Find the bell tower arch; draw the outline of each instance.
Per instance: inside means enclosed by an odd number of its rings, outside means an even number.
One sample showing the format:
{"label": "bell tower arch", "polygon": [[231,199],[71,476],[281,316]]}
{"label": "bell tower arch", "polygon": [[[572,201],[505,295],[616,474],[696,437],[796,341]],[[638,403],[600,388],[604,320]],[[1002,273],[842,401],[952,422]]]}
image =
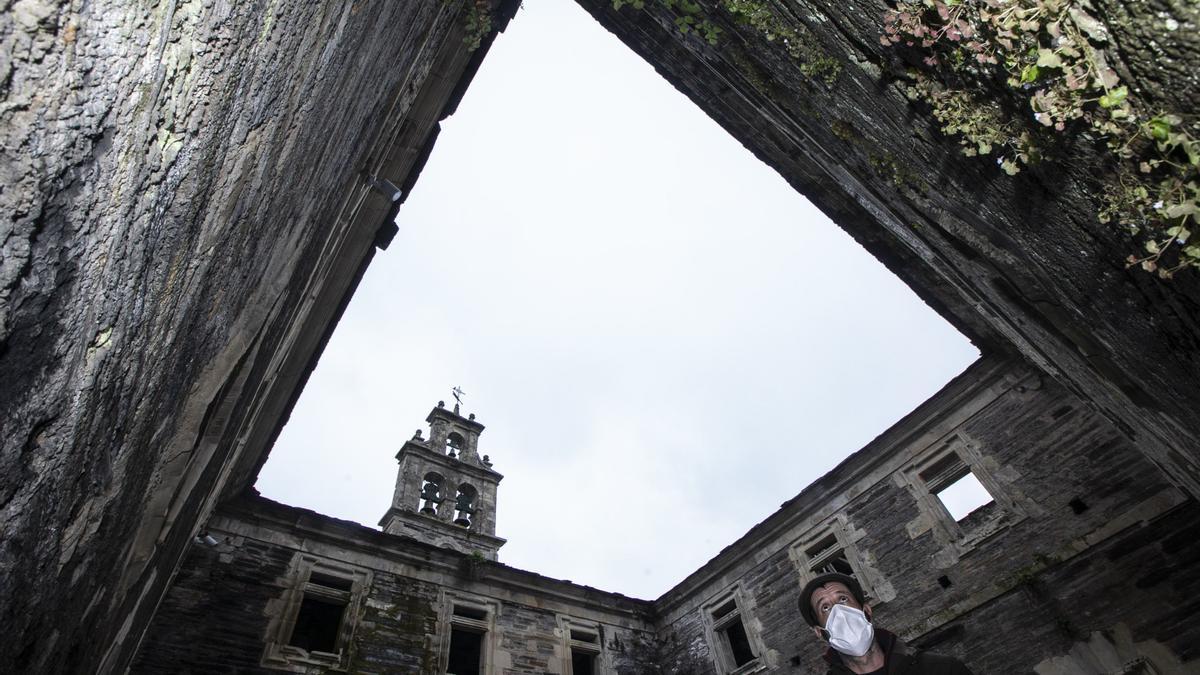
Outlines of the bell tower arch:
{"label": "bell tower arch", "polygon": [[456,404],[453,411],[446,409],[443,400],[426,417],[430,437],[424,438],[421,429],[402,446],[396,456],[399,466],[392,504],[379,523],[385,533],[412,537],[421,541],[467,553],[479,553],[489,560],[496,560],[498,550],[506,541],[495,536],[495,518],[497,487],[503,476],[493,469],[489,457],[478,453],[478,439],[485,426],[475,420],[475,414],[462,417]]}

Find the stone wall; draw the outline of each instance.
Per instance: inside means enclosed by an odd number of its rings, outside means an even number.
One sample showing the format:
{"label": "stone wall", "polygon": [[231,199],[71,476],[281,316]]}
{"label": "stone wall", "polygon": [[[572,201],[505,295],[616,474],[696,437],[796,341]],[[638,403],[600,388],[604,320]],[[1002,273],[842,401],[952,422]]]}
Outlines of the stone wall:
{"label": "stone wall", "polygon": [[465,50],[458,2],[423,1],[151,0],[146,2],[17,0],[0,13],[0,214],[0,487],[0,619],[7,633],[0,645],[0,672],[121,670],[200,520],[223,491],[239,492],[252,478],[376,245],[387,245],[397,204],[383,178],[406,190],[412,185],[437,131],[483,54]]}
{"label": "stone wall", "polygon": [[[1108,422],[1051,380],[1020,364],[993,358],[979,361],[914,412],[802,492],[655,602],[636,600],[494,564],[484,559],[252,497],[224,506],[208,532],[218,544],[194,546],[142,646],[134,672],[259,671],[268,644],[285,618],[297,556],[316,556],[374,573],[356,630],[348,671],[443,673],[448,609],[456,597],[493,604],[495,646],[484,675],[569,674],[563,617],[598,626],[604,647],[602,674],[724,675],[733,671],[717,614],[732,598],[755,659],[736,672],[822,672],[821,648],[797,610],[798,594],[810,566],[805,556],[816,532],[833,534],[869,593],[877,622],[915,644],[959,657],[977,673],[1037,673],[1041,675],[1120,672],[1141,660],[1162,673],[1200,673],[1200,505],[1173,485]],[[995,499],[949,526],[915,486],[949,451],[961,458]]]}
{"label": "stone wall", "polygon": [[[978,673],[1031,672],[1037,663],[1063,656],[1093,635],[1127,634],[1148,653],[1157,655],[1160,672],[1200,672],[1195,573],[1200,565],[1200,545],[1194,538],[1197,503],[1183,495],[1110,424],[1050,380],[1025,369],[986,359],[974,366],[925,405],[819,481],[656,602],[664,647],[663,668],[674,673],[729,672],[714,667],[714,647],[704,629],[704,603],[734,587],[740,588],[747,631],[760,636],[762,667],[820,673],[820,647],[796,609],[802,575],[795,545],[824,524],[833,523],[841,540],[855,546],[858,577],[870,583],[878,623],[911,640],[960,657]],[[968,439],[982,461],[971,470],[992,475],[1004,495],[961,521],[964,537],[946,546],[902,477],[912,462],[950,439]],[[980,530],[998,507],[1008,511],[990,530]]]}
{"label": "stone wall", "polygon": [[208,531],[218,544],[194,546],[157,614],[132,671],[138,673],[229,672],[279,672],[260,665],[267,645],[288,608],[282,600],[290,587],[292,560],[301,553],[370,571],[372,577],[356,622],[347,672],[443,673],[449,596],[496,603],[486,672],[493,675],[565,673],[568,657],[562,620],[564,616],[598,629],[605,671],[618,675],[639,675],[653,670],[653,634],[650,628],[650,603],[524,572],[449,550],[259,499],[247,499],[223,511]]}

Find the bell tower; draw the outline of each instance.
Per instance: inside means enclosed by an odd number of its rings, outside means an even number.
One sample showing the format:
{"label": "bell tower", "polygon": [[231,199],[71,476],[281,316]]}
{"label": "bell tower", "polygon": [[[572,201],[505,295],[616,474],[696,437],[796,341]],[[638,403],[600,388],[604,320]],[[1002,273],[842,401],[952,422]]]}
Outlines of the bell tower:
{"label": "bell tower", "polygon": [[478,439],[485,426],[474,420],[474,414],[462,418],[458,403],[452,412],[446,409],[443,400],[425,418],[430,427],[428,440],[419,429],[396,454],[399,468],[392,504],[379,523],[385,533],[408,536],[429,543],[467,553],[477,552],[489,560],[496,560],[498,550],[506,541],[495,536],[495,514],[497,487],[503,476],[494,470],[487,455],[479,456]]}

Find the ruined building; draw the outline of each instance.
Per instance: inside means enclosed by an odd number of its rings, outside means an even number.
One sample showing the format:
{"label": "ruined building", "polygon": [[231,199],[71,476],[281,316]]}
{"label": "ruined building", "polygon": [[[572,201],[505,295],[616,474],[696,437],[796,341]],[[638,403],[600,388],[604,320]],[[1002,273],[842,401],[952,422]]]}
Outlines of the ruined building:
{"label": "ruined building", "polygon": [[[870,596],[879,623],[926,647],[957,655],[980,673],[1200,673],[1200,632],[1194,598],[1200,598],[1200,508],[1139,455],[1114,427],[1040,373],[1009,360],[984,358],[904,419],[655,601],[638,600],[494,563],[501,540],[493,533],[499,475],[479,453],[481,424],[439,405],[429,414],[429,439],[419,434],[400,448],[395,496],[379,531],[247,494],[220,506],[180,568],[141,645],[133,672],[292,672],[551,673],[570,675],[685,673],[821,672],[818,647],[796,610],[800,586],[819,572],[838,571],[856,576]],[[992,501],[967,513],[952,513],[938,495],[966,475],[981,481]]]}
{"label": "ruined building", "polygon": [[[556,673],[811,671],[815,649],[794,611],[798,585],[818,568],[848,569],[877,601],[879,620],[917,642],[966,658],[981,673],[1195,673],[1200,462],[1200,276],[1163,280],[1122,264],[1138,241],[1100,218],[1107,160],[1084,133],[1062,140],[1041,163],[1012,176],[963,153],[927,109],[906,97],[902,58],[879,42],[885,1],[703,0],[698,6],[721,33],[715,44],[679,26],[678,6],[614,7],[610,0],[577,2],[868,249],[979,347],[985,357],[937,395],[656,601],[635,600],[505,567],[492,559],[503,542],[492,529],[500,474],[479,453],[480,423],[435,408],[429,440],[413,439],[401,449],[397,494],[380,532],[258,499],[249,487],[373,252],[391,242],[394,217],[494,36],[516,13],[518,2],[415,0],[88,2],[17,0],[0,15],[0,187],[0,622],[0,672],[294,671]],[[1143,107],[1193,118],[1200,105],[1200,8],[1188,2],[1077,2],[1088,33]],[[971,514],[949,514],[937,494],[969,472],[993,499]],[[1013,104],[999,86],[989,101]]]}

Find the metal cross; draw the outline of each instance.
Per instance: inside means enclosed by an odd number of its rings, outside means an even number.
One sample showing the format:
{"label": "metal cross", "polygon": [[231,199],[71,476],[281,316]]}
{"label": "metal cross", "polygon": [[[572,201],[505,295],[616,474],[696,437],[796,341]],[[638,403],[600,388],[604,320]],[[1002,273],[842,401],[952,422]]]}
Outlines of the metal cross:
{"label": "metal cross", "polygon": [[456,386],[452,389],[452,393],[455,399],[457,405],[461,405],[462,401],[462,397],[465,396],[465,393],[460,387]]}

